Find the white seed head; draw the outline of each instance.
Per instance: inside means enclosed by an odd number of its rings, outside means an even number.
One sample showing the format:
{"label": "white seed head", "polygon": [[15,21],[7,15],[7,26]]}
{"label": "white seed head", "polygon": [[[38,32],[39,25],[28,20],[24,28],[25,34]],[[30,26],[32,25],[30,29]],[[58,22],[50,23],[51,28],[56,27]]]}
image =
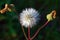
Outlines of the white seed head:
{"label": "white seed head", "polygon": [[37,10],[36,12],[36,10],[32,8],[28,8],[28,10],[26,7],[26,9],[21,12],[23,13],[20,13],[20,22],[22,26],[29,27],[30,26],[31,27],[35,25],[36,25],[39,20],[39,14]]}

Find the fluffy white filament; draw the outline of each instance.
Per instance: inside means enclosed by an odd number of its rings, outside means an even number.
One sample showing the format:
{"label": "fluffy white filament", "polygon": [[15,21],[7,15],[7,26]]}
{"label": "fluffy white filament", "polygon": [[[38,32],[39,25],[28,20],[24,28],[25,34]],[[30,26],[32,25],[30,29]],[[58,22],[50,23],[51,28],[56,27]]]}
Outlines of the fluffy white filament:
{"label": "fluffy white filament", "polygon": [[30,26],[31,27],[35,25],[36,25],[39,20],[39,15],[38,11],[34,10],[36,9],[30,8],[26,8],[26,9],[21,12],[23,13],[20,13],[20,22],[22,26],[29,27]]}

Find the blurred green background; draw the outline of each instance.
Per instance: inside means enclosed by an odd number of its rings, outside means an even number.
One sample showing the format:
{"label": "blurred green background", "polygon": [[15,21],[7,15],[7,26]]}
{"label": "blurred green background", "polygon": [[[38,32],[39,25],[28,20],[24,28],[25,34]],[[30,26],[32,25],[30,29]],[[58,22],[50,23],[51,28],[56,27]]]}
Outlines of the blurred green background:
{"label": "blurred green background", "polygon": [[[13,12],[15,11],[9,12],[7,12],[3,14],[0,14],[0,40],[26,40],[23,34],[21,27],[21,25],[18,19],[19,14],[21,13],[23,9],[28,8],[32,8],[30,7],[34,8],[40,12],[38,13],[42,16],[41,17],[40,19],[41,19],[39,23],[39,24],[32,28],[31,29],[31,36],[35,33],[37,29],[41,26],[47,21],[46,16],[48,14],[53,10],[56,10],[57,12],[56,19],[52,20],[54,21],[49,22],[47,26],[44,26],[46,27],[42,29],[39,33],[33,40],[60,40],[60,13],[59,15],[60,11],[59,13],[60,9],[60,0],[0,0],[0,9],[4,8],[4,7],[6,3],[9,4],[13,4],[16,6],[14,8],[16,9],[17,13]],[[27,28],[24,27],[26,33],[27,35]]]}

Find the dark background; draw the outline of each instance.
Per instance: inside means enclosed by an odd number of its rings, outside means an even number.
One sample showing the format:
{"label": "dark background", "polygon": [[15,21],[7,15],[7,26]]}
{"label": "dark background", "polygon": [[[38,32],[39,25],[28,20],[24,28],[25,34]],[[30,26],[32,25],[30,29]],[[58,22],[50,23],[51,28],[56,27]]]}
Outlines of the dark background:
{"label": "dark background", "polygon": [[[41,26],[47,21],[46,16],[48,14],[53,10],[57,10],[55,11],[57,12],[56,19],[53,20],[48,23],[47,26],[44,27],[34,39],[35,40],[60,40],[60,0],[0,0],[0,9],[3,9],[5,4],[7,3],[8,4],[13,4],[16,6],[14,8],[16,9],[17,13],[13,11],[11,12],[7,12],[3,14],[0,14],[0,40],[26,40],[23,34],[21,27],[21,25],[18,19],[19,14],[21,13],[23,9],[27,8],[31,8],[31,7],[36,9],[39,13],[41,15],[40,19],[41,19],[38,25],[32,28],[31,29],[31,36],[35,33],[37,29]],[[27,28],[24,27],[26,33],[27,35]]]}

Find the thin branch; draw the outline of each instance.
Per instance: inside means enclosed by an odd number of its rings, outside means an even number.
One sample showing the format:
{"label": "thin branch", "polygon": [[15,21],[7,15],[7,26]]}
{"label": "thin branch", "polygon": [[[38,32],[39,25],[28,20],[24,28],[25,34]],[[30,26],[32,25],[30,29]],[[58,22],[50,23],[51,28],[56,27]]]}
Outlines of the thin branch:
{"label": "thin branch", "polygon": [[28,40],[30,40],[30,27],[28,27]]}
{"label": "thin branch", "polygon": [[26,39],[27,40],[28,40],[28,39],[24,30],[23,26],[22,25],[22,30]]}
{"label": "thin branch", "polygon": [[[23,26],[22,25],[22,30],[26,39],[27,40],[28,40],[27,36],[24,30]],[[17,13],[18,12],[14,9],[13,11],[16,12],[17,15],[18,15],[18,20],[20,21],[20,18],[18,14]]]}
{"label": "thin branch", "polygon": [[35,34],[30,38],[33,39],[34,39],[42,28],[43,28],[47,25],[49,21],[46,22],[46,23],[39,28],[38,29]]}

